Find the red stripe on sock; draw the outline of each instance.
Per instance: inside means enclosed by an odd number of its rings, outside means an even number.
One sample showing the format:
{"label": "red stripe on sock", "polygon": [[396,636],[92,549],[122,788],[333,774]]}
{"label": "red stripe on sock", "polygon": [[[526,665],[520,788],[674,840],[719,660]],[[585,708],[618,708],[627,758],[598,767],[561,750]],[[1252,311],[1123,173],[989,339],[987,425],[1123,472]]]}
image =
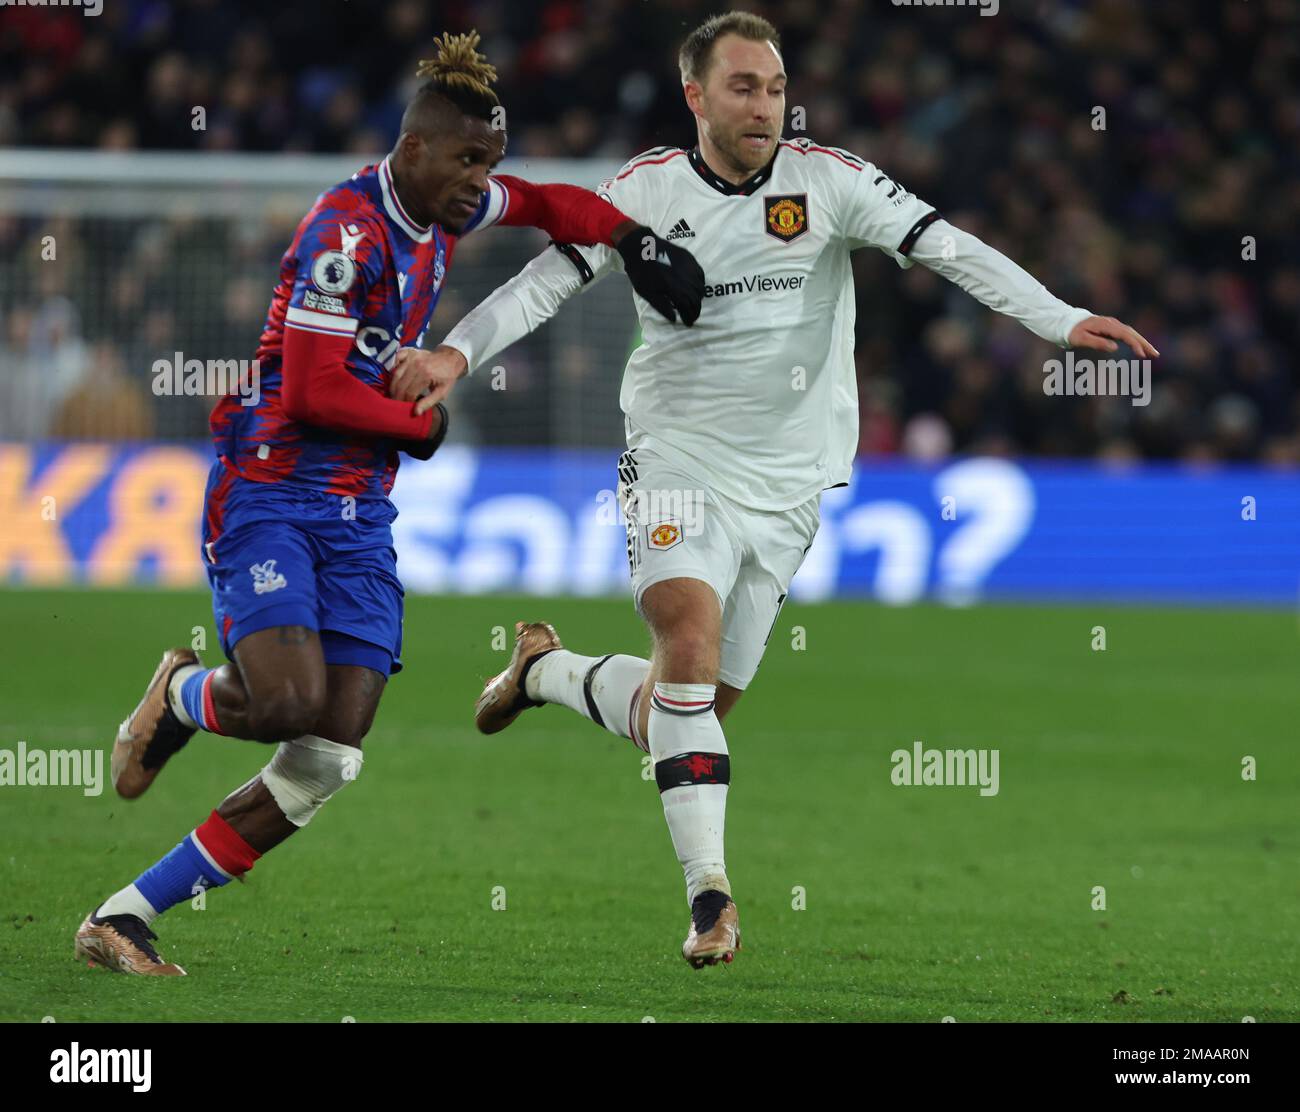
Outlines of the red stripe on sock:
{"label": "red stripe on sock", "polygon": [[194,831],[194,835],[213,860],[223,871],[232,876],[239,876],[250,870],[260,855],[214,809],[209,818]]}
{"label": "red stripe on sock", "polygon": [[204,679],[202,689],[202,706],[204,721],[201,725],[210,732],[224,734],[220,727],[216,716],[214,699],[211,691],[215,670],[210,670]]}
{"label": "red stripe on sock", "polygon": [[706,706],[711,704],[714,700],[707,700],[688,702],[679,701],[667,698],[657,691],[656,691],[653,696],[662,702],[677,706],[687,707],[698,706]]}

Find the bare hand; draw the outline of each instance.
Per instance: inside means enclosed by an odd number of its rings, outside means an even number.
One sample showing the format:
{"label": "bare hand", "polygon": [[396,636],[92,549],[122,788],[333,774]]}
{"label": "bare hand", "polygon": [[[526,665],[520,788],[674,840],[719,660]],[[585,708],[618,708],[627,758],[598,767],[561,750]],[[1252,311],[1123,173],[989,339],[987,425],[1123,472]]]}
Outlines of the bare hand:
{"label": "bare hand", "polygon": [[1134,329],[1112,317],[1092,316],[1083,320],[1072,329],[1068,337],[1068,346],[1106,351],[1115,351],[1119,345],[1114,341],[1123,341],[1141,358],[1159,357],[1159,351]]}
{"label": "bare hand", "polygon": [[468,372],[467,362],[463,354],[456,349],[445,345],[441,345],[432,351],[415,348],[401,348],[395,357],[388,392],[391,397],[404,401],[418,401],[414,411],[416,415],[424,413],[447,396],[458,379]]}

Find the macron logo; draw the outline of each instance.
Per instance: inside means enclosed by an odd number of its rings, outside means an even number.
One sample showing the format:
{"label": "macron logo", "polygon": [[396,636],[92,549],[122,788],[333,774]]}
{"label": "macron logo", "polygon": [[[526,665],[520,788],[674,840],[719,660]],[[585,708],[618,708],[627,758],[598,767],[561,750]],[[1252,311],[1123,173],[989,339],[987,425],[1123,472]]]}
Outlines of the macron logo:
{"label": "macron logo", "polygon": [[681,219],[672,228],[665,237],[668,241],[679,239],[691,238],[695,237],[694,231],[690,228],[685,219]]}
{"label": "macron logo", "polygon": [[340,223],[341,251],[355,261],[356,251],[365,235],[364,231],[359,231],[355,224],[344,225]]}

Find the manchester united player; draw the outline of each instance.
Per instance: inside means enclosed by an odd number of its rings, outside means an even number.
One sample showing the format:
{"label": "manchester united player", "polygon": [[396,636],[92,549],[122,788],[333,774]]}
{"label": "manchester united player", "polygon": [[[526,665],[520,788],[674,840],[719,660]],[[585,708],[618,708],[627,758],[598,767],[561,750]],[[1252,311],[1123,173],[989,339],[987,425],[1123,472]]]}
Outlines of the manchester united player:
{"label": "manchester united player", "polygon": [[[731,960],[741,938],[722,848],[731,759],[720,723],[753,678],[788,588],[817,532],[822,489],[847,484],[858,439],[851,250],[873,245],[907,268],[918,261],[1054,344],[1111,351],[1123,340],[1142,358],[1159,353],[1129,326],[1058,300],[1014,262],[958,228],[863,157],[806,139],[782,140],[786,79],[776,30],[760,16],[733,12],[707,21],[687,38],[679,57],[685,100],[696,121],[697,143],[691,150],[663,147],[636,157],[599,192],[611,202],[691,247],[711,277],[700,322],[689,332],[667,328],[636,301],[645,341],[630,357],[621,386],[628,445],[618,467],[635,601],[652,634],[652,659],[617,654],[584,656],[564,650],[550,625],[521,622],[510,667],[486,686],[475,711],[479,729],[496,733],[528,707],[550,702],[566,706],[651,753],[673,844],[685,874],[691,922],[682,954],[695,966]],[[602,247],[549,249],[462,321],[438,350],[431,404],[463,374],[554,314],[565,299],[620,265],[619,255]]]}

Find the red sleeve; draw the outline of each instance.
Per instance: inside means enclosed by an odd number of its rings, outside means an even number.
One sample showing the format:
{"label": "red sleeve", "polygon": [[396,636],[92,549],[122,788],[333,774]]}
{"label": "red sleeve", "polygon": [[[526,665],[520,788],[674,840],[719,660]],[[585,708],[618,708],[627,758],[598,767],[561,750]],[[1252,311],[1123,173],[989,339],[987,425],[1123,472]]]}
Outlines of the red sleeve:
{"label": "red sleeve", "polygon": [[331,336],[291,327],[285,329],[282,362],[282,402],[286,414],[294,420],[351,434],[420,441],[430,437],[437,411],[433,408],[417,417],[413,415],[413,403],[384,397],[354,377],[344,365],[353,337]]}
{"label": "red sleeve", "polygon": [[535,184],[510,175],[494,175],[492,179],[503,185],[508,193],[508,205],[497,223],[513,226],[531,226],[541,229],[558,242],[585,245],[603,244],[613,246],[611,236],[614,229],[631,218],[589,190],[566,184]]}

